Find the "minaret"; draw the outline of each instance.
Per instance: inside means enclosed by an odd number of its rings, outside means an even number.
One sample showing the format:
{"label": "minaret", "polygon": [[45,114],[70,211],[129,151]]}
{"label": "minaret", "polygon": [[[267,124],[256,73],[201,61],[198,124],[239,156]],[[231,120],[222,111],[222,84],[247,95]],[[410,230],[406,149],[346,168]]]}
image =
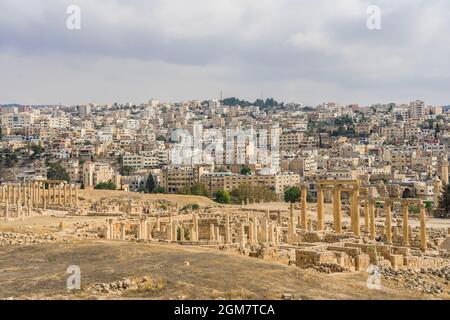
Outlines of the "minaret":
{"label": "minaret", "polygon": [[442,161],[441,170],[441,178],[442,182],[444,185],[448,185],[449,181],[449,177],[448,168],[449,164],[448,161],[446,154]]}
{"label": "minaret", "polygon": [[433,198],[434,206],[438,206],[440,194],[441,194],[441,185],[442,187],[441,181],[438,176],[436,176],[433,182]]}

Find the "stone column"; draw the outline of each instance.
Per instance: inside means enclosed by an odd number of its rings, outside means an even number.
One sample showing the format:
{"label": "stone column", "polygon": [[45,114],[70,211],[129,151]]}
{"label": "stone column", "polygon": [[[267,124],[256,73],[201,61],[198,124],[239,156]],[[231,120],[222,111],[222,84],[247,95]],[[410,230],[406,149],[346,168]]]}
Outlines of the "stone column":
{"label": "stone column", "polygon": [[169,212],[169,222],[166,226],[167,240],[173,241],[174,240],[175,240],[173,236],[173,221],[172,212]]}
{"label": "stone column", "polygon": [[160,221],[160,217],[159,214],[156,218],[156,228],[159,232],[161,230]]}
{"label": "stone column", "polygon": [[359,202],[359,188],[356,188],[351,194],[351,221],[352,229],[353,233],[357,236],[360,236],[360,216],[359,207],[360,209]]}
{"label": "stone column", "polygon": [[317,221],[318,229],[319,231],[323,231],[325,227],[324,220],[324,191],[319,185],[317,190],[318,194],[317,199]]}
{"label": "stone column", "polygon": [[64,184],[63,187],[63,205],[66,206],[68,205],[68,201],[67,196],[68,198],[67,188],[68,184]]}
{"label": "stone column", "polygon": [[72,201],[73,195],[72,188],[72,184],[69,184],[69,202],[68,200],[69,207],[72,207]]}
{"label": "stone column", "polygon": [[22,193],[22,185],[20,182],[17,187],[17,202],[20,203],[21,203]]}
{"label": "stone column", "polygon": [[9,183],[6,186],[5,190],[6,192],[5,191],[6,195],[4,196],[7,198],[5,198],[7,202],[11,202],[11,187]]}
{"label": "stone column", "polygon": [[250,222],[249,225],[248,233],[249,243],[252,245],[256,243],[255,239],[256,237],[255,231],[254,224],[253,222]]}
{"label": "stone column", "polygon": [[171,220],[170,220],[168,224],[165,225],[166,237],[168,241],[173,241],[173,224]]}
{"label": "stone column", "polygon": [[294,236],[296,232],[296,228],[294,216],[294,205],[292,202],[290,205],[290,216],[288,224],[288,244],[292,245],[294,242]]}
{"label": "stone column", "polygon": [[139,235],[138,239],[141,240],[146,240],[147,238],[147,220],[145,216],[141,216],[139,219]]}
{"label": "stone column", "polygon": [[370,238],[371,240],[375,240],[376,235],[375,216],[375,201],[369,200],[369,206],[370,224]]}
{"label": "stone column", "polygon": [[106,230],[106,234],[105,232],[106,239],[110,239],[111,233],[111,227],[109,221],[109,219],[105,220],[107,221]]}
{"label": "stone column", "polygon": [[275,244],[279,244],[280,236],[280,227],[276,226],[275,227],[275,235],[274,233],[275,237]]}
{"label": "stone column", "polygon": [[253,229],[254,239],[255,243],[258,243],[258,232],[259,222],[257,216],[256,212],[255,214],[254,212],[253,219]]}
{"label": "stone column", "polygon": [[48,189],[52,191],[52,197],[50,197],[50,203],[52,204],[56,204],[56,186],[55,184],[51,184],[51,189]]}
{"label": "stone column", "polygon": [[334,214],[334,224],[335,232],[338,234],[342,233],[342,226],[341,219],[342,221],[341,204],[341,197],[340,190],[337,186],[334,190],[333,204]]}
{"label": "stone column", "polygon": [[[193,225],[192,232],[193,230],[191,237],[193,241],[199,241],[199,232],[198,221],[198,217],[197,213],[193,213],[192,216]],[[157,219],[157,223],[158,225],[158,221]]]}
{"label": "stone column", "polygon": [[178,220],[175,220],[172,225],[172,239],[176,241],[178,241],[178,237],[177,233],[178,227]]}
{"label": "stone column", "polygon": [[185,239],[184,233],[185,231],[183,226],[182,224],[179,228],[180,236],[180,241],[184,241]]}
{"label": "stone column", "polygon": [[366,231],[366,232],[370,232],[369,217],[369,206],[370,206],[369,202],[369,198],[367,197],[365,198],[364,207],[364,224]]}
{"label": "stone column", "polygon": [[402,221],[403,231],[403,245],[405,246],[409,246],[409,227],[408,223],[409,215],[409,207],[408,209],[409,203],[406,201],[405,200],[402,204],[403,222]]}
{"label": "stone column", "polygon": [[386,237],[387,243],[392,244],[392,219],[391,206],[391,202],[388,198],[385,202],[384,206],[385,208],[385,216],[386,222],[385,220],[386,233]]}
{"label": "stone column", "polygon": [[22,206],[18,198],[16,206],[17,212],[17,217],[21,219],[22,221],[23,219],[23,217]]}
{"label": "stone column", "polygon": [[120,227],[121,240],[125,240],[126,238],[125,226],[126,226],[124,222],[121,222]]}
{"label": "stone column", "polygon": [[58,205],[62,206],[61,205],[63,204],[62,199],[62,191],[63,185],[61,184],[59,184],[58,193]]}
{"label": "stone column", "polygon": [[43,195],[43,208],[46,209],[47,209],[47,192],[46,192],[47,190],[45,188],[45,184],[43,184],[43,191],[42,189]]}
{"label": "stone column", "polygon": [[28,199],[28,204],[27,209],[28,213],[27,213],[29,217],[31,216],[32,202],[31,198]]}
{"label": "stone column", "polygon": [[36,192],[35,203],[37,207],[40,207],[42,203],[41,198],[41,186],[40,182],[36,182],[36,190],[35,190]]}
{"label": "stone column", "polygon": [[272,222],[270,223],[269,224],[269,237],[268,241],[272,244],[275,244],[275,241],[274,226]]}
{"label": "stone column", "polygon": [[238,225],[237,234],[237,240],[241,245],[245,246],[246,242],[245,227],[243,223],[241,223]]}
{"label": "stone column", "polygon": [[305,231],[307,230],[307,215],[308,217],[307,210],[307,188],[306,186],[302,186],[301,189],[301,229]]}
{"label": "stone column", "polygon": [[264,218],[263,220],[262,227],[261,232],[262,230],[261,241],[264,242],[268,242],[269,240],[269,227],[267,218]]}
{"label": "stone column", "polygon": [[255,234],[256,236],[256,241],[257,243],[261,243],[262,241],[262,228],[261,224],[258,224],[256,230]]}
{"label": "stone column", "polygon": [[10,202],[6,201],[5,206],[5,220],[8,220],[9,218],[9,203]]}
{"label": "stone column", "polygon": [[230,244],[231,242],[231,237],[230,222],[229,215],[227,212],[225,219],[225,242],[226,244]]}
{"label": "stone column", "polygon": [[[154,226],[152,219],[147,219],[146,223],[147,233],[147,239],[151,240],[153,236],[153,232]],[[149,210],[148,212],[150,212]]]}
{"label": "stone column", "polygon": [[215,226],[215,238],[217,242],[218,240],[220,244],[221,241],[220,230],[220,227],[219,226]]}
{"label": "stone column", "polygon": [[114,223],[113,225],[114,220],[112,219],[108,219],[110,233],[110,237],[108,238],[113,239],[114,239]]}
{"label": "stone column", "polygon": [[215,227],[213,223],[211,223],[210,226],[210,237],[209,237],[212,241],[216,240],[215,237]]}
{"label": "stone column", "polygon": [[423,203],[421,203],[419,207],[420,209],[420,238],[421,242],[420,244],[420,248],[422,251],[426,251],[427,247],[427,242],[426,223],[426,214],[425,207]]}
{"label": "stone column", "polygon": [[78,207],[78,200],[79,202],[78,198],[79,199],[78,195],[79,191],[79,187],[78,184],[75,184],[75,206]]}
{"label": "stone column", "polygon": [[36,181],[33,185],[33,206],[39,206],[38,189],[38,185]]}
{"label": "stone column", "polygon": [[14,183],[12,186],[12,200],[14,204],[17,202],[16,199],[16,191],[15,193],[16,187]]}

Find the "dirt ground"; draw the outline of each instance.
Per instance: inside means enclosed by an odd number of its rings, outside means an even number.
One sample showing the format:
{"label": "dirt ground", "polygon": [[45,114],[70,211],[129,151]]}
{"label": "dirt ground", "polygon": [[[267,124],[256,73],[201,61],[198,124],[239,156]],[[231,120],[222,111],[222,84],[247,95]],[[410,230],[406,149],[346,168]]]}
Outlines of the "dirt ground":
{"label": "dirt ground", "polygon": [[[144,243],[98,240],[80,240],[69,234],[81,223],[104,224],[106,217],[76,216],[64,216],[63,212],[49,211],[50,215],[28,218],[23,221],[0,221],[0,232],[8,232],[44,234],[54,234],[68,240],[68,243],[54,242],[23,246],[0,246],[0,298],[37,299],[242,299],[280,299],[283,294],[292,294],[295,299],[423,299],[430,298],[383,280],[381,290],[371,290],[366,287],[368,273],[338,273],[329,275],[250,257],[229,254],[215,249],[156,243]],[[178,202],[180,206],[191,203],[197,203],[203,207],[216,205],[212,200],[202,197],[178,195],[148,195],[115,191],[94,190],[80,192],[80,197],[92,200],[104,197],[158,200],[162,199],[174,202]],[[156,286],[142,290],[131,290],[120,296],[108,294],[94,294],[87,288],[96,283],[111,283],[127,277],[145,277],[149,277]],[[72,265],[78,265],[81,270],[82,291],[70,292],[66,289],[67,268]],[[245,209],[284,210],[288,213],[288,203],[270,203],[246,206]],[[226,210],[239,210],[241,206],[226,206]],[[327,221],[332,219],[331,207],[328,207]],[[59,223],[63,223],[65,231],[58,232]],[[448,226],[439,222],[439,226]]]}
{"label": "dirt ground", "polygon": [[391,289],[388,283],[382,283],[382,290],[371,290],[366,287],[367,273],[325,275],[295,267],[267,262],[259,259],[227,254],[214,249],[162,244],[134,243],[94,240],[67,243],[50,243],[33,246],[12,246],[1,248],[0,256],[0,298],[63,299],[105,299],[118,298],[110,295],[93,295],[85,289],[75,293],[66,290],[67,266],[78,265],[81,270],[82,289],[93,283],[108,283],[128,277],[149,276],[155,283],[159,283],[158,287],[144,291],[128,292],[120,298],[171,299],[280,299],[282,294],[290,293],[297,299],[409,299],[424,298],[399,288]]}

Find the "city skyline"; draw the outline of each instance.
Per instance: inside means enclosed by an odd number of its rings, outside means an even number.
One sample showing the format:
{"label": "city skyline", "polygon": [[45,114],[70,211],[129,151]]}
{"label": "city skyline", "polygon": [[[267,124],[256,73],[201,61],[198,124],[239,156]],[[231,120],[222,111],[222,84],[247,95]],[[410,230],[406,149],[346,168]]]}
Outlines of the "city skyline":
{"label": "city skyline", "polygon": [[[344,104],[359,103],[363,105],[394,102],[405,103],[419,98],[431,105],[448,105],[450,100],[447,91],[450,81],[450,63],[446,58],[450,52],[448,33],[450,23],[446,17],[450,9],[450,4],[443,1],[365,1],[361,0],[341,1],[322,0],[314,2],[285,0],[275,3],[268,1],[197,1],[189,4],[179,1],[129,1],[125,4],[120,2],[62,1],[56,4],[50,1],[42,0],[32,2],[20,1],[2,1],[0,8],[0,66],[2,73],[0,99],[2,103],[75,105],[90,102],[101,104],[117,102],[139,103],[155,96],[162,101],[180,101],[218,97],[222,89],[225,96],[233,96],[252,101],[263,96],[287,102],[292,101],[314,106],[325,101],[337,101]],[[381,30],[367,29],[367,9],[371,4],[380,7]],[[72,3],[80,7],[80,30],[69,30],[66,25],[68,17],[67,9]]]}

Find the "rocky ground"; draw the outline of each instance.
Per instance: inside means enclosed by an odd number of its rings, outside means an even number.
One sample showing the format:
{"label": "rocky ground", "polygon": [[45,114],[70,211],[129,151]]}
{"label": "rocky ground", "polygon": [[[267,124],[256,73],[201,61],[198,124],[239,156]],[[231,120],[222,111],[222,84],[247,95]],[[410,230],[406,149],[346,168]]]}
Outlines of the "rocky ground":
{"label": "rocky ground", "polygon": [[[0,298],[7,299],[192,299],[281,299],[283,295],[299,299],[412,299],[429,297],[400,286],[391,286],[389,281],[379,290],[370,290],[367,286],[367,273],[322,274],[315,271],[268,262],[255,258],[227,254],[213,249],[171,245],[90,240],[65,243],[45,243],[32,246],[4,246],[0,252]],[[67,291],[67,268],[72,265],[79,265],[81,273],[81,290]]]}
{"label": "rocky ground", "polygon": [[43,243],[52,242],[59,240],[54,234],[48,234],[38,235],[30,232],[26,233],[2,232],[0,232],[0,246],[15,245],[35,245]]}
{"label": "rocky ground", "polygon": [[442,268],[436,269],[431,268],[415,270],[410,269],[406,270],[395,270],[389,267],[380,267],[380,274],[385,278],[407,289],[417,291],[426,295],[443,295],[450,296],[450,267],[447,266]]}

